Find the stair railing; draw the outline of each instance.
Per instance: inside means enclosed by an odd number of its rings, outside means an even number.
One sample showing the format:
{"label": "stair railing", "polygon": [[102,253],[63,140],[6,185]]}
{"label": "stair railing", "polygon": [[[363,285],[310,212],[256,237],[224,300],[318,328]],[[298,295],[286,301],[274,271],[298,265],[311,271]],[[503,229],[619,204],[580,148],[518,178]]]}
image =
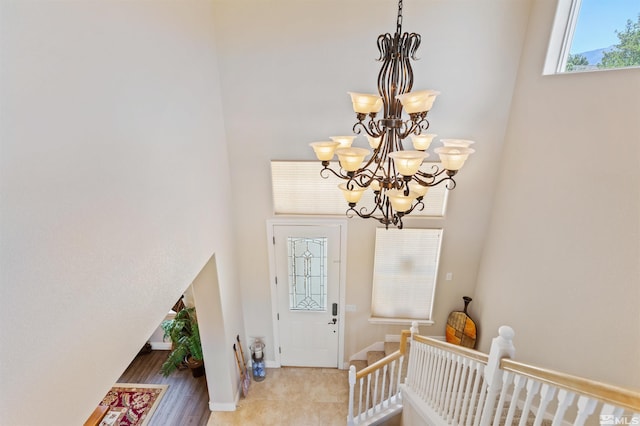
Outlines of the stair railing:
{"label": "stair railing", "polygon": [[413,335],[406,381],[401,387],[404,410],[409,406],[431,425],[471,425],[476,426],[524,424],[540,425],[545,421],[553,426],[568,424],[582,426],[589,418],[603,425],[640,424],[640,392],[517,362],[511,359],[515,352],[512,342],[514,332],[510,327],[504,326],[499,328],[499,336],[493,339],[489,355],[422,336]]}
{"label": "stair railing", "polygon": [[[361,370],[357,372],[353,364],[349,370],[349,401],[347,422],[349,426],[364,424],[371,424],[400,412],[402,408],[400,388],[403,378],[403,365],[412,331],[404,330],[401,335],[400,345],[398,350]],[[354,406],[357,398],[357,410]]]}

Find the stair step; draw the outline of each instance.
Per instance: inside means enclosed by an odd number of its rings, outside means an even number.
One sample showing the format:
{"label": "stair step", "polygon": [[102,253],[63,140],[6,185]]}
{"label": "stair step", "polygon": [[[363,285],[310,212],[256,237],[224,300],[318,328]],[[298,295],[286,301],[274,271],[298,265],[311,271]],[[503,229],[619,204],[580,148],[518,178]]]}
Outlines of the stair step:
{"label": "stair step", "polygon": [[383,351],[371,351],[367,352],[367,364],[370,365],[374,364],[376,362],[381,359],[385,357],[385,352]]}
{"label": "stair step", "polygon": [[386,356],[387,356],[398,350],[399,350],[400,344],[399,342],[385,342],[384,345],[384,351]]}
{"label": "stair step", "polygon": [[353,360],[348,364],[353,365],[354,365],[356,369],[356,372],[361,370],[367,367],[367,365],[368,365],[366,360]]}

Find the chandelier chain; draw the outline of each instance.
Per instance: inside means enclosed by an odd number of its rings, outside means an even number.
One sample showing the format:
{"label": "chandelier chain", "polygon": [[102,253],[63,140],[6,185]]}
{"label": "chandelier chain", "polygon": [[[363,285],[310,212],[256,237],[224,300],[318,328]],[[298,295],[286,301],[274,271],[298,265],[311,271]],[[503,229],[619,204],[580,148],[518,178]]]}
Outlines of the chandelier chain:
{"label": "chandelier chain", "polygon": [[402,13],[403,1],[401,0],[399,0],[398,5],[397,27],[397,31],[396,29],[397,34],[401,34],[402,30],[402,18],[403,20]]}

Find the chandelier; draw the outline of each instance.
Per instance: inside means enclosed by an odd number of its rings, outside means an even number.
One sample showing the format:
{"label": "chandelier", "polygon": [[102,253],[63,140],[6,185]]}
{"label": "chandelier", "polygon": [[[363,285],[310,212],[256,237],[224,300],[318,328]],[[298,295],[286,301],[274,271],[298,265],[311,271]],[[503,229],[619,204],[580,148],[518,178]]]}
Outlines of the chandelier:
{"label": "chandelier", "polygon": [[[402,0],[399,0],[396,31],[394,35],[387,33],[379,36],[377,42],[380,55],[378,59],[382,64],[377,80],[378,95],[349,92],[357,119],[353,127],[354,134],[359,135],[363,129],[374,153],[366,160],[370,153],[369,149],[350,146],[357,136],[333,136],[331,141],[314,142],[310,144],[323,167],[319,174],[324,178],[328,178],[330,173],[344,181],[339,186],[349,206],[345,214],[349,217],[374,218],[387,227],[393,225],[402,228],[404,216],[424,208],[423,199],[430,187],[444,183],[449,190],[455,188],[455,176],[473,150],[470,146],[474,141],[459,139],[441,139],[443,146],[434,149],[440,160],[441,168],[434,164],[427,171],[421,169],[423,162],[429,155],[426,151],[436,135],[425,133],[430,125],[426,116],[440,92],[432,90],[411,91],[413,87],[413,73],[410,60],[417,60],[415,55],[421,41],[421,35],[414,33],[402,33]],[[369,189],[373,190],[375,206],[370,207],[356,207],[364,192]],[[334,155],[338,156],[340,168],[337,172],[330,167]],[[403,141],[408,138],[412,140],[413,150],[404,150]],[[408,119],[403,119],[403,109],[408,114]],[[383,118],[376,118],[382,108]]]}

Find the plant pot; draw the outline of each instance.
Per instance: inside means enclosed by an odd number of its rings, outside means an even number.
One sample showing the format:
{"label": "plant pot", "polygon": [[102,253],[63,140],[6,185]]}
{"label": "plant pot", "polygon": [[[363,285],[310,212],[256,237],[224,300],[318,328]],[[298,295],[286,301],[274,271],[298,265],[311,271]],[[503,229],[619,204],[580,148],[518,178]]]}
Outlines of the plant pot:
{"label": "plant pot", "polygon": [[205,372],[204,366],[204,362],[201,360],[196,360],[191,357],[187,357],[185,361],[186,365],[190,368],[192,375],[195,378],[203,376]]}

